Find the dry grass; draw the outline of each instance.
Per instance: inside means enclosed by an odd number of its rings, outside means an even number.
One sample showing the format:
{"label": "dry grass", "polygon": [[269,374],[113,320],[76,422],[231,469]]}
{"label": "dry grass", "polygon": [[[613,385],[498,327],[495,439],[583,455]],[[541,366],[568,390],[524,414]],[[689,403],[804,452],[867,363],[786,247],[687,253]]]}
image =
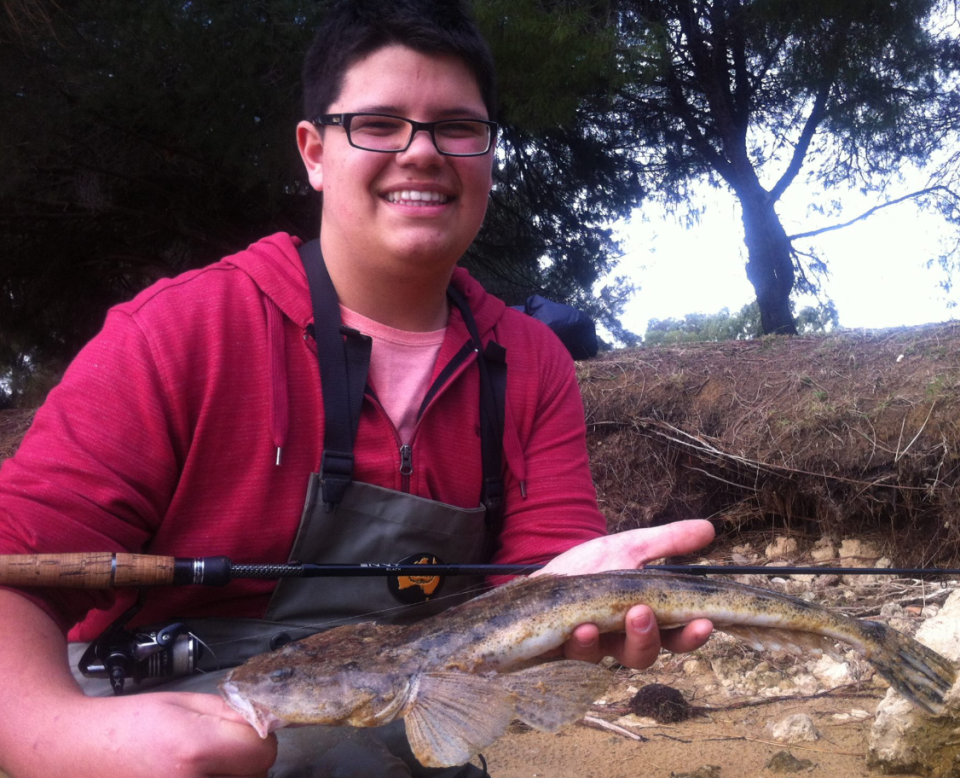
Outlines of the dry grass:
{"label": "dry grass", "polygon": [[613,528],[623,529],[696,516],[721,519],[730,530],[774,528],[808,536],[882,536],[886,554],[900,562],[915,564],[947,563],[960,560],[960,508],[957,498],[960,421],[960,324],[800,338],[772,337],[754,341],[698,344],[614,352],[580,366],[594,473],[601,504]]}

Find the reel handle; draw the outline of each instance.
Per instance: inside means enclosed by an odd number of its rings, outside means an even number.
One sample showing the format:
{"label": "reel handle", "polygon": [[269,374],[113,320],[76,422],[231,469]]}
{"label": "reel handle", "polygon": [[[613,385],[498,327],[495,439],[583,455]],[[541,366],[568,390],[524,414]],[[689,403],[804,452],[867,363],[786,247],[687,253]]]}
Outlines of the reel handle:
{"label": "reel handle", "polygon": [[230,581],[230,560],[225,557],[209,557],[198,559],[111,552],[20,555],[0,555],[0,585],[22,587],[85,588],[92,589],[193,584],[224,585]]}

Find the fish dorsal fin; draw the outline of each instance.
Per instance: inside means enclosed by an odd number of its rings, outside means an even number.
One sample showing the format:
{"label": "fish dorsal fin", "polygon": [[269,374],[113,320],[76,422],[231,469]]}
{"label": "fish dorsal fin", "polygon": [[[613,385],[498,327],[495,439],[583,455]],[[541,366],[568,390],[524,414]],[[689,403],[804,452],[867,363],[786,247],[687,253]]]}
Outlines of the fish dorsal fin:
{"label": "fish dorsal fin", "polygon": [[835,640],[816,633],[772,628],[757,627],[742,625],[724,625],[715,627],[716,629],[746,642],[756,650],[781,650],[796,656],[801,656],[805,653],[812,653],[816,655],[827,654],[836,659],[842,659],[842,653],[836,649]]}
{"label": "fish dorsal fin", "polygon": [[412,704],[404,718],[407,737],[416,758],[426,767],[444,767],[464,764],[482,749],[503,735],[514,716],[515,699],[512,693],[499,684],[497,676],[485,677],[462,673],[450,672],[425,674],[415,678],[411,688]]}
{"label": "fish dorsal fin", "polygon": [[610,672],[596,665],[586,662],[570,660],[562,660],[541,665],[500,676],[500,683],[517,696],[516,715],[527,724],[539,730],[552,733],[580,719],[589,709],[592,703],[606,691],[612,679]]}

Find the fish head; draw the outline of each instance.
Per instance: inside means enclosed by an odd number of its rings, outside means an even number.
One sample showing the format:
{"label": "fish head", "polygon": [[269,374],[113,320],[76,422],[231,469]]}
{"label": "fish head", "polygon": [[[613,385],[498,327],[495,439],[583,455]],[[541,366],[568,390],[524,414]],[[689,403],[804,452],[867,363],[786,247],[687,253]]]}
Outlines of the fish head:
{"label": "fish head", "polygon": [[219,686],[222,696],[264,737],[274,730],[292,724],[348,725],[360,727],[377,726],[391,722],[403,708],[409,689],[409,678],[397,673],[365,672],[354,669],[342,668],[329,674],[317,673],[309,668],[281,664],[260,670],[249,663],[231,671]]}

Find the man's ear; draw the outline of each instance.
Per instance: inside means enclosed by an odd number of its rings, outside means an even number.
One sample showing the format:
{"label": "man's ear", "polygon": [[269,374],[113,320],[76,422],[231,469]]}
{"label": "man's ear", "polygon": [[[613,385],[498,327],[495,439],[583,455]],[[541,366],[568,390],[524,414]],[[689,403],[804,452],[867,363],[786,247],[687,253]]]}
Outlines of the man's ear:
{"label": "man's ear", "polygon": [[322,191],[322,181],[323,141],[320,128],[308,121],[301,121],[297,126],[297,143],[299,151],[307,172],[310,185],[317,191]]}

